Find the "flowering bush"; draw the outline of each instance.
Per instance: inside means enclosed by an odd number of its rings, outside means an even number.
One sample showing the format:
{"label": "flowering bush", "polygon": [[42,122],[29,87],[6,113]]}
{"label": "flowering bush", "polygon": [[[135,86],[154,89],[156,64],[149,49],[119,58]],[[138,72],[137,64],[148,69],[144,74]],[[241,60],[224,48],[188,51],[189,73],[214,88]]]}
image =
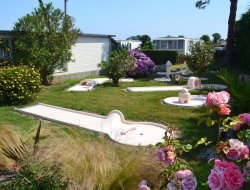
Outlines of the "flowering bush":
{"label": "flowering bush", "polygon": [[153,61],[142,52],[137,50],[130,50],[129,53],[132,57],[133,56],[136,63],[134,68],[133,71],[128,72],[128,75],[135,76],[148,76],[154,73],[155,65]]}
{"label": "flowering bush", "polygon": [[40,91],[41,84],[41,80],[39,72],[33,68],[29,68],[25,66],[22,66],[18,67],[5,67],[0,69],[0,104],[15,104],[26,103],[30,101],[34,96],[35,93]]}
{"label": "flowering bush", "polygon": [[244,182],[243,174],[241,172],[237,165],[236,165],[232,162],[223,161],[219,160],[215,160],[214,168],[212,169],[210,174],[208,178],[208,182],[207,183],[211,190],[225,190],[229,189],[232,190],[236,190],[242,187]]}
{"label": "flowering bush", "polygon": [[229,141],[225,142],[219,142],[218,145],[218,149],[217,147],[218,153],[224,154],[228,159],[232,160],[236,160],[245,159],[249,157],[249,151],[248,146],[243,144],[242,142],[237,139],[230,139]]}
{"label": "flowering bush", "polygon": [[188,190],[195,190],[197,186],[197,181],[193,174],[190,170],[181,170],[176,172],[174,178],[170,180],[168,184],[167,183],[167,188],[170,190],[175,190],[179,189]]}
{"label": "flowering bush", "polygon": [[164,146],[160,147],[160,148],[157,153],[159,160],[163,162],[168,166],[173,164],[175,161],[176,157],[175,148],[172,146]]}

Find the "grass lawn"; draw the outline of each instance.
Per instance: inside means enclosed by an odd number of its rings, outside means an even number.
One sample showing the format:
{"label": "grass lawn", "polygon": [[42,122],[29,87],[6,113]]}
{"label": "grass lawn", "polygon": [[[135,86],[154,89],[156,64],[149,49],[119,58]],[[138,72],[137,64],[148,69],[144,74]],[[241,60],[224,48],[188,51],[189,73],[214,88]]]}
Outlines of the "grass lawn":
{"label": "grass lawn", "polygon": [[[83,130],[45,121],[42,121],[42,127],[40,147],[41,157],[46,160],[62,162],[65,173],[71,180],[71,189],[121,189],[122,182],[125,190],[136,189],[137,184],[142,178],[146,178],[153,183],[157,181],[157,172],[161,171],[162,166],[155,157],[155,148],[151,147],[147,148],[138,148],[120,145],[112,142],[107,138],[101,135]],[[132,83],[120,83],[120,87],[113,87],[110,82],[99,86],[94,90],[89,92],[66,92],[65,90],[80,81],[80,80],[69,80],[49,86],[43,87],[36,101],[30,104],[38,102],[50,104],[76,110],[91,112],[103,115],[107,115],[111,110],[116,109],[120,110],[124,115],[127,120],[142,121],[148,121],[160,123],[177,130],[181,132],[180,140],[183,144],[194,143],[202,137],[206,136],[211,140],[216,138],[216,130],[203,127],[197,127],[197,121],[205,113],[205,108],[193,108],[189,109],[176,107],[168,105],[163,105],[161,102],[164,98],[178,95],[178,92],[140,92],[134,93],[125,91],[126,87],[131,86],[158,86],[167,84],[145,79],[139,79]],[[10,128],[21,136],[28,145],[32,142],[39,121],[31,117],[24,116],[17,113],[13,112],[13,106],[8,107],[0,107],[0,126]],[[200,184],[206,182],[210,167],[203,161],[194,159],[198,151],[194,152],[184,157],[194,168],[194,173],[199,183],[199,189],[208,189]],[[216,77],[210,75],[209,78],[211,82],[217,81]]]}

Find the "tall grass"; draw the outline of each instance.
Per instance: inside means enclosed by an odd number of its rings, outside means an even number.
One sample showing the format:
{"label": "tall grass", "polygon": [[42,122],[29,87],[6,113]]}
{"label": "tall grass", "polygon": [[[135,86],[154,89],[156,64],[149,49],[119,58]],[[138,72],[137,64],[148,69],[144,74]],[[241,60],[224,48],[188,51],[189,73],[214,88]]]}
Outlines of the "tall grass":
{"label": "tall grass", "polygon": [[12,126],[3,125],[2,127],[0,124],[0,170],[4,170],[8,168],[12,165],[12,161],[6,157],[3,153],[3,151],[1,147],[6,148],[4,147],[11,146],[16,146],[13,143],[15,142],[20,143],[20,139],[18,134],[14,132],[13,131],[11,127]]}
{"label": "tall grass", "polygon": [[49,146],[40,147],[39,156],[50,162],[58,161],[64,164],[62,166],[66,176],[71,180],[70,189],[76,190],[81,189],[95,190],[98,189],[106,190],[110,189],[122,189],[122,187],[130,187],[124,189],[135,189],[137,185],[136,183],[145,178],[146,178],[154,182],[158,181],[156,179],[162,168],[155,158],[155,154],[145,154],[144,151],[137,150],[129,147],[122,147],[116,144],[103,142],[87,142],[79,138],[73,138],[69,136],[63,139],[59,138],[53,140]]}

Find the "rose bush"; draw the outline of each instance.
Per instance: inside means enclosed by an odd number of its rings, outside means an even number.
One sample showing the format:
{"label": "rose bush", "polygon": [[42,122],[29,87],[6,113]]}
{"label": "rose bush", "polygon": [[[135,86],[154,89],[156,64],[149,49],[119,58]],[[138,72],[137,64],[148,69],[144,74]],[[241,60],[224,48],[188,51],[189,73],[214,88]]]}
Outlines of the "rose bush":
{"label": "rose bush", "polygon": [[164,146],[160,147],[160,148],[157,153],[159,160],[163,162],[167,165],[172,165],[174,162],[176,158],[176,153],[174,152],[175,148],[172,146]]}
{"label": "rose bush", "polygon": [[215,162],[214,167],[211,171],[210,175],[208,177],[208,181],[207,183],[211,190],[228,190],[226,189],[235,190],[239,189],[243,186],[244,180],[243,175],[237,165],[232,162],[223,161],[216,159]]}

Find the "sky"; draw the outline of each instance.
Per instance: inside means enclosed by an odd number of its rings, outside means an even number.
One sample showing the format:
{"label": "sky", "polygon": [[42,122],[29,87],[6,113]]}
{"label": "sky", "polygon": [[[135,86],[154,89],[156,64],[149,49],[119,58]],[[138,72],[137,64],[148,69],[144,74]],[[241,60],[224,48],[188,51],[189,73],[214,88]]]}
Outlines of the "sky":
{"label": "sky", "polygon": [[[222,38],[226,38],[228,25],[228,19],[230,7],[230,0],[212,0],[206,9],[201,10],[194,7],[196,0],[68,0],[67,14],[75,18],[77,27],[84,33],[103,34],[109,34],[116,35],[116,39],[121,40],[133,35],[137,35],[148,34],[152,39],[169,35],[174,36],[183,35],[192,38],[199,38],[204,34],[211,35],[214,33],[220,33]],[[31,12],[33,9],[39,5],[38,0],[9,0],[7,1],[2,0],[0,15],[0,30],[11,30],[15,22],[20,18]],[[238,0],[237,21],[250,7],[250,0]],[[55,7],[64,10],[64,0],[44,0],[44,3],[52,2]]]}

